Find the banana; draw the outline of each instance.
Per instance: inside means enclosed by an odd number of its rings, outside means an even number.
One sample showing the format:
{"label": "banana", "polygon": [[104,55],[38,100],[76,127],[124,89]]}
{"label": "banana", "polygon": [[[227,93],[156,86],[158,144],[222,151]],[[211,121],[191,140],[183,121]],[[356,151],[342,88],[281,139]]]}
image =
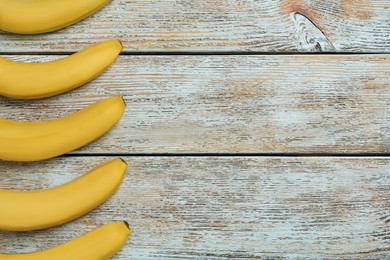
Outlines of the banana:
{"label": "banana", "polygon": [[0,160],[17,161],[37,161],[52,158],[66,153],[79,148],[89,143],[98,138],[111,129],[123,114],[125,107],[125,103],[121,97],[111,97],[99,101],[79,111],[61,118],[46,121],[28,122],[20,122],[0,118]]}
{"label": "banana", "polygon": [[119,251],[126,242],[130,232],[127,222],[117,222],[115,223],[107,224],[97,228],[81,236],[56,247],[49,249],[32,253],[16,254],[0,254],[0,259],[3,260],[76,260],[105,260],[109,259]]}
{"label": "banana", "polygon": [[106,70],[116,59],[122,49],[121,43],[117,40],[110,40],[93,45],[79,52],[64,58],[48,62],[36,63],[18,62],[0,57],[0,95],[18,99],[35,99],[53,96],[76,88],[94,79]]}
{"label": "banana", "polygon": [[6,31],[19,34],[37,34],[55,31],[73,24],[89,16],[97,11],[107,4],[111,0],[26,0],[0,0],[0,29]]}
{"label": "banana", "polygon": [[47,228],[59,225],[68,222],[81,216],[89,212],[107,200],[117,189],[123,179],[125,171],[127,167],[126,163],[120,159],[116,159],[103,163],[86,174],[72,181],[59,186],[43,190],[29,191],[20,191],[0,189],[0,229],[12,231],[27,231]]}

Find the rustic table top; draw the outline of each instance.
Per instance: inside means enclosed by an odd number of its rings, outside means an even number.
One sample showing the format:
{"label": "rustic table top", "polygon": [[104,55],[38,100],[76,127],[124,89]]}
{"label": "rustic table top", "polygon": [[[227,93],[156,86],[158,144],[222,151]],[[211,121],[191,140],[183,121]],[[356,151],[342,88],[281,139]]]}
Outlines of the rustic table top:
{"label": "rustic table top", "polygon": [[47,61],[68,55],[102,39],[119,38],[125,47],[117,62],[100,77],[84,86],[60,96],[27,102],[0,97],[0,117],[27,121],[54,118],[73,112],[97,100],[114,95],[124,96],[127,106],[124,116],[112,131],[93,143],[67,155],[41,162],[27,163],[0,162],[0,188],[35,189],[54,186],[75,178],[108,158],[123,157],[129,165],[125,180],[116,194],[94,211],[74,221],[57,227],[35,232],[0,232],[0,252],[28,252],[48,248],[62,243],[103,224],[119,220],[128,220],[132,229],[132,235],[125,246],[113,259],[179,259],[183,258],[220,259],[232,258],[383,259],[390,256],[390,0],[270,0],[176,1],[114,0],[99,12],[75,25],[51,34],[24,36],[0,32],[0,55],[22,61]]}

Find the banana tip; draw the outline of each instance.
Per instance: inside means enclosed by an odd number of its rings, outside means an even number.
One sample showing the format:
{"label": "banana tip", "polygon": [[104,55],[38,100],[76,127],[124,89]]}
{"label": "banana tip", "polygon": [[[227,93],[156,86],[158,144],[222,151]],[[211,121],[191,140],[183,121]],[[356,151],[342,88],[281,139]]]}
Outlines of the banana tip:
{"label": "banana tip", "polygon": [[127,221],[123,221],[123,222],[130,231],[130,227],[128,222]]}
{"label": "banana tip", "polygon": [[122,158],[118,158],[127,166],[128,166],[127,162]]}
{"label": "banana tip", "polygon": [[126,108],[127,105],[125,101],[124,97],[121,96],[120,98],[121,98],[124,105]]}
{"label": "banana tip", "polygon": [[121,47],[121,50],[123,50],[123,46],[122,42],[118,39],[117,40]]}

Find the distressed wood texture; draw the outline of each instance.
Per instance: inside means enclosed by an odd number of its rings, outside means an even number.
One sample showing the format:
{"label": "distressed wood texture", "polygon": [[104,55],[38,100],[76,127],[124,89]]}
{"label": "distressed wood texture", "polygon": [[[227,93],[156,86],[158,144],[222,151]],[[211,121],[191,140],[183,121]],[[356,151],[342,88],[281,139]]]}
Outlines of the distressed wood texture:
{"label": "distressed wood texture", "polygon": [[110,4],[94,15],[79,23],[55,33],[33,36],[21,36],[0,32],[0,52],[54,52],[79,50],[81,44],[91,43],[108,38],[118,38],[123,41],[124,51],[131,52],[219,52],[223,51],[290,52],[302,51],[309,52],[333,51],[342,52],[390,52],[390,2],[386,0],[270,0],[252,0],[238,1],[234,0],[212,1],[208,0],[190,1],[176,0],[156,1],[134,0],[113,0]]}
{"label": "distressed wood texture", "polygon": [[[0,252],[29,252],[54,246],[86,232],[102,224],[127,219],[133,232],[126,246],[114,259],[166,259],[198,257],[202,259],[222,258],[256,258],[277,259],[287,257],[291,259],[311,258],[338,259],[390,259],[390,159],[379,157],[372,158],[330,157],[174,157],[124,157],[129,165],[128,172],[118,192],[104,204],[89,214],[73,222],[54,228],[37,232],[0,232]],[[24,164],[0,163],[1,188],[36,189],[55,186],[75,178],[104,160],[104,157],[64,157],[40,163]]]}
{"label": "distressed wood texture", "polygon": [[[390,132],[389,128],[390,114],[390,55],[350,55],[248,56],[126,56],[121,57],[105,74],[88,85],[58,97],[43,100],[24,102],[0,97],[0,117],[22,120],[43,120],[65,115],[107,96],[120,95],[126,99],[127,109],[120,123],[106,136],[80,150],[83,153],[234,153],[386,153],[390,151]],[[11,56],[19,60],[46,60],[54,57],[44,56]]]}

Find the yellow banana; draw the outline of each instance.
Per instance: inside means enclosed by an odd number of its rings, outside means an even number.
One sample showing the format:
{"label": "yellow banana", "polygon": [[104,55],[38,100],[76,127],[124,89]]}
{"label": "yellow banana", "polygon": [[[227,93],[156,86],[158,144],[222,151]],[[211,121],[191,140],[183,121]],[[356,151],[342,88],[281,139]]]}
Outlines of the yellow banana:
{"label": "yellow banana", "polygon": [[59,225],[68,222],[85,214],[97,207],[109,198],[118,188],[124,176],[125,171],[127,167],[126,163],[120,159],[116,159],[103,163],[86,174],[72,181],[62,185],[44,190],[28,191],[20,191],[0,189],[0,229],[14,231],[26,231],[42,229]]}
{"label": "yellow banana", "polygon": [[66,153],[79,148],[89,143],[98,138],[111,129],[123,114],[125,107],[125,103],[121,97],[111,97],[99,101],[79,111],[62,118],[44,121],[30,122],[20,122],[4,119],[0,119],[0,160],[17,161],[37,161],[52,158]]}
{"label": "yellow banana", "polygon": [[0,254],[0,260],[105,260],[109,259],[119,251],[126,242],[127,239],[130,234],[130,230],[126,222],[115,222],[117,223],[107,224],[93,230],[81,236],[56,247],[46,250],[22,254]]}
{"label": "yellow banana", "polygon": [[36,34],[50,32],[66,27],[79,21],[94,13],[107,4],[111,0],[26,0],[0,0],[0,29],[9,32],[21,34]]}
{"label": "yellow banana", "polygon": [[118,40],[110,40],[93,45],[79,52],[64,58],[48,62],[37,63],[17,62],[0,57],[0,95],[20,99],[34,99],[52,96],[74,89],[94,79],[106,70],[115,60],[123,48],[121,44]]}

